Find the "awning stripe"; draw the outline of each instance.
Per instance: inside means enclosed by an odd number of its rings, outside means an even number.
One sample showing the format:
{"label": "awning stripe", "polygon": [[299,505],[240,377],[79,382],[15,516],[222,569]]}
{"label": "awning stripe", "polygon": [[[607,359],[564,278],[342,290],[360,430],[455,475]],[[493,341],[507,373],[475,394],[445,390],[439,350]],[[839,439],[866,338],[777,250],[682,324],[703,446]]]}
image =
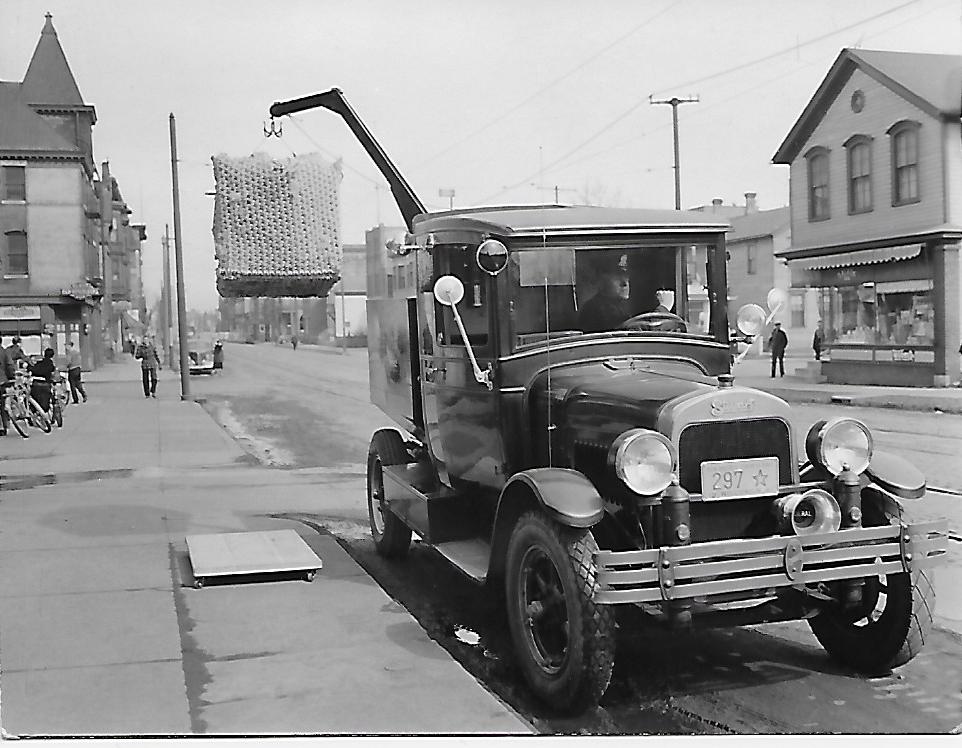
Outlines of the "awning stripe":
{"label": "awning stripe", "polygon": [[923,248],[921,244],[906,245],[853,251],[842,253],[789,261],[789,267],[801,270],[813,270],[848,267],[860,265],[865,265],[910,259],[918,256]]}

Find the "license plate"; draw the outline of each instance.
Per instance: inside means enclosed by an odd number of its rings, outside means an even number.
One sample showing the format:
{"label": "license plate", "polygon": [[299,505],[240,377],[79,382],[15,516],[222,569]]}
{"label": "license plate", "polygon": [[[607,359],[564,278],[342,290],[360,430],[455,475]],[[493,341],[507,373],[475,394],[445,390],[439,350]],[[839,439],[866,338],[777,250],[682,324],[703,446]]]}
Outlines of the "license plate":
{"label": "license plate", "polygon": [[707,500],[743,498],[764,495],[775,495],[778,490],[779,464],[777,456],[757,458],[717,461],[705,461],[701,466],[702,497]]}

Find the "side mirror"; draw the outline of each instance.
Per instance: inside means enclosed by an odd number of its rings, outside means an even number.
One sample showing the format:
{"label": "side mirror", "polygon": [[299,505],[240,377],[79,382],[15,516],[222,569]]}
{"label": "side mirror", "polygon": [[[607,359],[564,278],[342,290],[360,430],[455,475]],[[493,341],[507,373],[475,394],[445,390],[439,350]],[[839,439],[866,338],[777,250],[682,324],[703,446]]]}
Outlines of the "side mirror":
{"label": "side mirror", "polygon": [[438,303],[451,308],[454,319],[459,331],[471,363],[475,379],[478,383],[486,386],[489,390],[493,389],[490,364],[487,371],[481,371],[462,320],[458,311],[457,305],[464,297],[464,286],[460,279],[451,275],[446,275],[439,278],[434,285],[434,296]]}
{"label": "side mirror", "polygon": [[781,309],[785,307],[788,302],[788,295],[782,288],[773,288],[767,293],[766,302],[771,316],[773,316]]}
{"label": "side mirror", "polygon": [[481,269],[492,276],[496,276],[506,267],[508,256],[508,252],[506,246],[500,241],[493,239],[487,239],[478,246],[476,257],[476,262]]}
{"label": "side mirror", "polygon": [[443,305],[453,307],[463,299],[465,289],[460,279],[452,275],[446,275],[438,278],[434,286],[433,292],[436,300]]}

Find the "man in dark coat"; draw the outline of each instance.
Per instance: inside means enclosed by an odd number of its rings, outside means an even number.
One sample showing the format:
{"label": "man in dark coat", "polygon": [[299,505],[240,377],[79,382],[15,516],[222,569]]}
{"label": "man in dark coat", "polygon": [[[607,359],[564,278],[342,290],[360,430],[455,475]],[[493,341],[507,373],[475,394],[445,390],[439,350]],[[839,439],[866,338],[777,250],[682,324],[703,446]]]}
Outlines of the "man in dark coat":
{"label": "man in dark coat", "polygon": [[816,361],[820,360],[821,352],[823,341],[823,334],[820,326],[815,328],[812,345]]}
{"label": "man in dark coat", "polygon": [[784,354],[788,344],[788,339],[786,333],[782,330],[780,322],[775,322],[773,331],[768,341],[771,353],[771,378],[775,378],[776,362],[778,363],[780,371],[780,376],[784,377]]}
{"label": "man in dark coat", "polygon": [[598,292],[582,306],[579,312],[579,328],[585,332],[597,332],[615,330],[631,316],[629,303],[630,287],[627,273],[617,267],[607,271],[602,275]]}
{"label": "man in dark coat", "polygon": [[10,359],[6,349],[0,346],[0,435],[6,435],[7,431],[8,417],[5,406],[5,389],[14,382],[16,368],[14,362]]}

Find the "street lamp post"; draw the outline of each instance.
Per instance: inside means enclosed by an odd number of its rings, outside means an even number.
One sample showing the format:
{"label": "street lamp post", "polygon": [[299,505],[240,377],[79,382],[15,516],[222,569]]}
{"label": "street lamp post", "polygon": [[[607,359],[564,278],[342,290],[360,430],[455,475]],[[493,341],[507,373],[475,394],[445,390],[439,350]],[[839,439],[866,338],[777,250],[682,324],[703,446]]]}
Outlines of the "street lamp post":
{"label": "street lamp post", "polygon": [[170,113],[169,119],[173,206],[177,300],[179,349],[180,375],[182,392],[181,400],[190,400],[189,371],[187,348],[187,327],[182,248],[181,218],[180,213],[176,137],[176,127],[174,114]]}

